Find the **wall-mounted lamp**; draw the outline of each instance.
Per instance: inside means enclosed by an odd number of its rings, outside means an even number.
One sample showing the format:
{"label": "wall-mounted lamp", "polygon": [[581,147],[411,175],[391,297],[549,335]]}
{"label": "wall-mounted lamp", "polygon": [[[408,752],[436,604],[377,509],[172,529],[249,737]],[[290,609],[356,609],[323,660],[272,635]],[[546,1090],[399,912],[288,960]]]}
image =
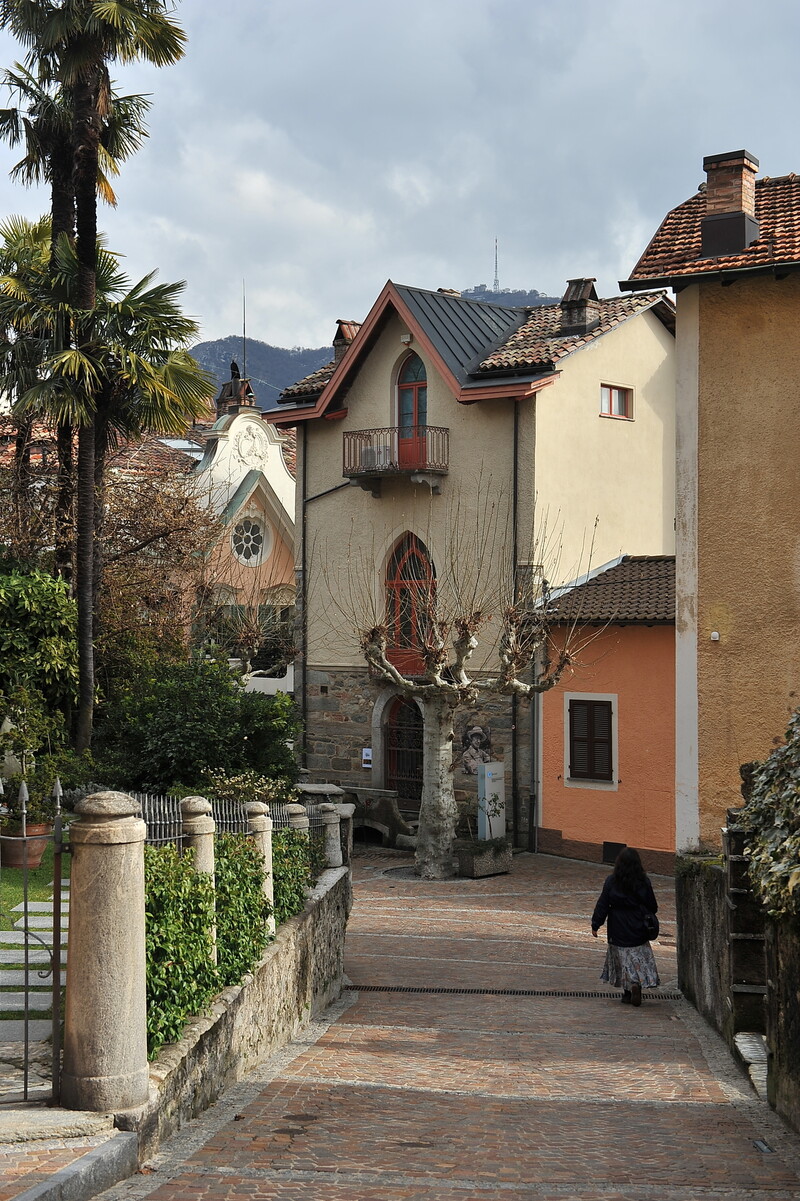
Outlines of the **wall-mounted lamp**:
{"label": "wall-mounted lamp", "polygon": [[404,333],[400,335],[400,340],[402,344],[408,345],[412,342],[413,338],[412,333]]}
{"label": "wall-mounted lamp", "polygon": [[711,632],[710,637],[711,640],[716,642],[720,641],[720,633],[715,630]]}

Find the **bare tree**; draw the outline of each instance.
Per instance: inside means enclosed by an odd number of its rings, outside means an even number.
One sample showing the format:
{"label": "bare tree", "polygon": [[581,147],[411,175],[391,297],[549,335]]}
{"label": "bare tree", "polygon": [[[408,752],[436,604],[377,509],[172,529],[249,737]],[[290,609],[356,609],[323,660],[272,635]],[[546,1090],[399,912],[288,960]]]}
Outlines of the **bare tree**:
{"label": "bare tree", "polygon": [[[415,872],[424,879],[446,878],[454,873],[452,849],[458,815],[453,786],[454,756],[454,714],[459,707],[475,705],[486,694],[528,698],[551,689],[571,667],[588,640],[579,634],[580,612],[573,613],[558,647],[550,635],[549,601],[553,591],[552,580],[560,577],[560,548],[545,519],[530,532],[521,550],[521,538],[513,535],[510,504],[488,481],[479,481],[477,502],[454,499],[438,532],[445,559],[441,570],[411,569],[390,597],[375,570],[382,557],[352,533],[346,556],[331,554],[315,555],[327,596],[326,611],[335,640],[347,626],[356,637],[374,680],[394,686],[400,695],[416,699],[423,713],[423,777]],[[436,535],[431,510],[422,550]],[[577,578],[579,565],[566,578]],[[588,566],[591,544],[585,557]]]}

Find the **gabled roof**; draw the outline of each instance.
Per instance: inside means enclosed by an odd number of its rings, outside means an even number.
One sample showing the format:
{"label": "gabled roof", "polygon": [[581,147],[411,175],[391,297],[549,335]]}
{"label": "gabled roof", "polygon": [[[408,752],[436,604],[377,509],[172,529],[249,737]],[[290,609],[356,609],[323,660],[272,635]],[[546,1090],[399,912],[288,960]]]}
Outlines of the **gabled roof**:
{"label": "gabled roof", "polygon": [[626,556],[571,585],[560,589],[548,607],[551,622],[556,625],[572,624],[585,625],[672,624],[675,620],[675,556]]}
{"label": "gabled roof", "polygon": [[735,254],[701,258],[701,223],[706,214],[706,198],[704,189],[668,213],[628,279],[620,283],[621,288],[635,288],[641,280],[649,285],[662,285],[699,276],[736,274],[747,271],[770,271],[800,267],[800,176],[791,174],[783,177],[755,179],[755,216],[759,223],[759,237],[749,246]]}
{"label": "gabled roof", "polygon": [[469,404],[494,397],[523,399],[555,381],[558,361],[650,307],[663,323],[674,332],[674,309],[663,292],[591,302],[597,311],[597,323],[582,334],[569,333],[566,306],[508,307],[464,298],[446,290],[436,292],[404,286],[388,281],[363,325],[348,323],[355,333],[351,344],[330,364],[282,392],[279,403],[293,406],[270,415],[277,426],[294,425],[309,418],[344,416],[344,398],[360,366],[390,317],[396,314],[439,371],[459,402]]}

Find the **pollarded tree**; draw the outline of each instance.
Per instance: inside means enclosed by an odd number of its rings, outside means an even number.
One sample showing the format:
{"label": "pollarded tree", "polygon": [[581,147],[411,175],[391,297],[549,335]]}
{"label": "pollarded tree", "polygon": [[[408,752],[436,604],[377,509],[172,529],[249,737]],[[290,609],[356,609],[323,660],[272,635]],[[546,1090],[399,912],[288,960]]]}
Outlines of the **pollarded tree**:
{"label": "pollarded tree", "polygon": [[[423,776],[415,871],[424,879],[444,878],[454,873],[452,848],[458,816],[453,784],[455,711],[489,695],[528,698],[551,689],[575,661],[584,644],[578,645],[579,611],[574,613],[564,639],[557,646],[550,636],[548,606],[552,593],[546,570],[559,571],[557,547],[544,529],[528,546],[524,568],[520,567],[505,500],[487,483],[476,506],[452,505],[446,520],[445,561],[438,570],[423,539],[410,533],[397,544],[388,564],[384,590],[375,588],[375,562],[381,558],[353,537],[340,570],[329,565],[342,559],[338,548],[321,570],[331,606],[355,632],[373,677],[419,703],[423,716]],[[340,639],[342,627],[333,618],[334,639]]]}

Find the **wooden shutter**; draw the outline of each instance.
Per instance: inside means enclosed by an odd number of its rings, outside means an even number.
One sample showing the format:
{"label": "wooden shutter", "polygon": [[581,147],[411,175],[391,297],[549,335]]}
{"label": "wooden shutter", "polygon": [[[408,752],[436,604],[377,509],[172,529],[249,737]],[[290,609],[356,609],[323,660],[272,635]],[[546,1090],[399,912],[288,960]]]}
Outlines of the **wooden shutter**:
{"label": "wooden shutter", "polygon": [[569,777],[575,779],[591,779],[613,781],[612,742],[612,705],[610,701],[599,701],[571,699],[569,705]]}

